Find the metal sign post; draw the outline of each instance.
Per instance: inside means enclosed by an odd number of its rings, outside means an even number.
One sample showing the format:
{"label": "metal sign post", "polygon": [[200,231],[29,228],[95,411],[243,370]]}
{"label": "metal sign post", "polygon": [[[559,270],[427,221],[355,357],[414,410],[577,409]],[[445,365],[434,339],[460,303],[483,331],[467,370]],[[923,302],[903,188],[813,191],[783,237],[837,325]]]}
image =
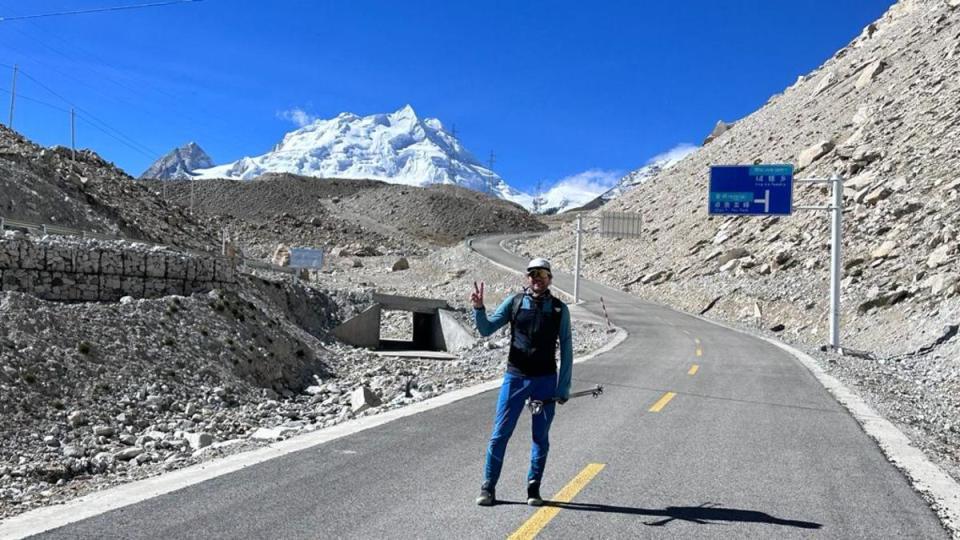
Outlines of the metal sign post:
{"label": "metal sign post", "polygon": [[843,202],[842,198],[843,188],[843,178],[835,173],[832,178],[833,200],[832,215],[831,268],[831,303],[830,322],[831,330],[830,345],[835,350],[840,349],[840,278],[842,242],[842,226]]}
{"label": "metal sign post", "polygon": [[[609,212],[603,211],[600,216],[600,235],[605,236],[613,236],[627,238],[639,238],[642,234],[642,218],[640,212]],[[580,260],[581,262],[583,228],[582,223],[582,213],[578,213],[576,224],[575,270],[574,281],[574,302],[579,304]]]}
{"label": "metal sign post", "polygon": [[843,191],[843,178],[836,174],[828,179],[804,179],[794,181],[798,183],[830,183],[832,187],[832,204],[823,206],[792,206],[793,166],[786,164],[758,165],[711,166],[708,203],[708,214],[713,215],[790,215],[794,208],[805,210],[827,210],[832,212],[831,245],[830,326],[829,346],[834,350],[840,350],[840,285]]}
{"label": "metal sign post", "polygon": [[806,179],[796,181],[800,183],[829,183],[832,187],[832,204],[824,206],[797,206],[796,209],[811,210],[826,210],[832,212],[831,229],[831,268],[830,291],[830,309],[829,318],[830,332],[829,345],[835,352],[841,349],[840,332],[840,283],[841,279],[840,272],[842,265],[842,246],[843,178],[835,173],[830,179]]}

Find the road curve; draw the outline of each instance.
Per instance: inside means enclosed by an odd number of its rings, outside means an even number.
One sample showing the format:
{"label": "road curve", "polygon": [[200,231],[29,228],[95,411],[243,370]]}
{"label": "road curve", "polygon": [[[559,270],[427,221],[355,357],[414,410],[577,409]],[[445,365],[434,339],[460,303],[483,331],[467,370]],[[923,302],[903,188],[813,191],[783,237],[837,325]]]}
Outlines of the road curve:
{"label": "road curve", "polygon": [[[622,345],[574,368],[574,390],[603,383],[606,393],[599,399],[581,398],[560,407],[551,434],[551,452],[542,494],[555,502],[540,511],[522,504],[530,426],[525,414],[509,447],[497,495],[505,501],[488,509],[474,505],[496,394],[489,391],[75,523],[41,534],[41,538],[476,538],[640,538],[670,536],[689,538],[948,538],[934,514],[849,415],[796,359],[771,344],[586,281],[580,284],[585,307],[596,312],[602,295],[611,320],[631,334]],[[503,265],[522,269],[525,261],[498,248],[499,236],[473,240],[475,250]],[[556,272],[555,285],[572,291],[571,276]]]}

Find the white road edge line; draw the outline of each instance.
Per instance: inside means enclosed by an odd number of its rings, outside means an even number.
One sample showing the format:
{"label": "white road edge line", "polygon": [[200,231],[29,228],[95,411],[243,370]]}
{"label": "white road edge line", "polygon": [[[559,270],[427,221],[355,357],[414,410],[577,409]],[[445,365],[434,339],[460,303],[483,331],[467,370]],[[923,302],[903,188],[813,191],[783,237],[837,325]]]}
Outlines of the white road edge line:
{"label": "white road edge line", "polygon": [[960,539],[960,484],[930,460],[891,422],[877,413],[861,398],[836,378],[825,371],[813,357],[779,340],[750,332],[694,314],[684,313],[689,316],[707,323],[765,341],[789,353],[796,358],[855,419],[867,435],[873,439],[891,464],[901,471],[913,487],[928,503],[954,538]]}
{"label": "white road edge line", "polygon": [[[775,339],[751,333],[701,316],[683,312],[669,306],[664,306],[677,312],[726,329],[766,341],[786,351],[799,360],[857,421],[867,435],[874,439],[889,461],[905,475],[916,491],[924,497],[953,536],[960,539],[960,484],[925,456],[922,451],[912,445],[909,439],[892,423],[878,414],[863,400],[820,366],[815,359],[803,352]],[[504,240],[498,244],[505,250]]]}
{"label": "white road edge line", "polygon": [[[262,448],[173,471],[158,476],[129,483],[79,497],[63,504],[35,509],[0,522],[0,540],[18,539],[38,534],[181,489],[273,459],[335,440],[356,433],[377,427],[393,421],[439,407],[498,388],[502,382],[498,379],[451,392],[397,409],[357,419],[274,443]],[[626,340],[628,334],[624,329],[616,327],[617,332],[611,341],[602,347],[585,355],[574,359],[574,363],[582,363],[611,350]],[[580,318],[572,309],[571,318]]]}
{"label": "white road edge line", "polygon": [[822,368],[814,358],[786,344],[764,336],[756,336],[790,353],[802,363],[858,422],[869,436],[874,439],[892,464],[902,471],[916,490],[926,498],[943,523],[956,538],[960,538],[960,484],[930,460],[892,423],[878,414],[861,398]]}

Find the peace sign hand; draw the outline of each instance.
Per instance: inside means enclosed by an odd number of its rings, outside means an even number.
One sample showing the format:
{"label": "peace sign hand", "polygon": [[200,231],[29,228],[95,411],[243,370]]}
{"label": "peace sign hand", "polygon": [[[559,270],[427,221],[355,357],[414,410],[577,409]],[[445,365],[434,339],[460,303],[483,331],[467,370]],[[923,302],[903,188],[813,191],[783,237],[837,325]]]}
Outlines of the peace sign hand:
{"label": "peace sign hand", "polygon": [[481,281],[478,288],[477,282],[474,282],[474,291],[471,295],[471,301],[475,309],[480,309],[484,308],[484,282]]}

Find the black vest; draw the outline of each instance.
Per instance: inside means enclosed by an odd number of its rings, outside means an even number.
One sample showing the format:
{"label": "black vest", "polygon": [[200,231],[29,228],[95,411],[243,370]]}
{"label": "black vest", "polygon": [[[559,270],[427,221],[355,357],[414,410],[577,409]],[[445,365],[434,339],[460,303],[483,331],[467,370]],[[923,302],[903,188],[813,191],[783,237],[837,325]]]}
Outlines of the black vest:
{"label": "black vest", "polygon": [[[519,308],[511,310],[511,343],[508,360],[508,372],[526,376],[541,376],[555,374],[557,370],[556,353],[562,315],[563,303],[548,293],[538,298],[527,296],[534,309]],[[545,304],[549,305],[550,311],[545,311]],[[519,296],[521,302],[524,295]]]}

